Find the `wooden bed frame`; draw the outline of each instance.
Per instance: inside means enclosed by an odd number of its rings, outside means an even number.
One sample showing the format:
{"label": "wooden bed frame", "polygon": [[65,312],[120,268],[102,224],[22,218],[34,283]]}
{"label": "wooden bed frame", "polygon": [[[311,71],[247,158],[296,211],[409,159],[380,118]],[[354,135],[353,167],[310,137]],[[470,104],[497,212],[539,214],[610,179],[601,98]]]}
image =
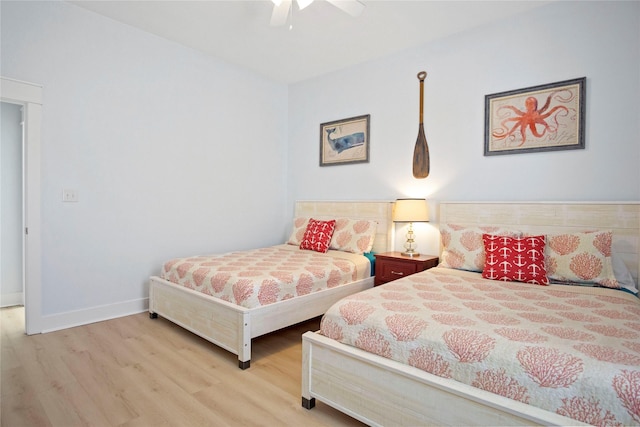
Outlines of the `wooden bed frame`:
{"label": "wooden bed frame", "polygon": [[[439,377],[416,368],[393,361],[332,340],[314,332],[308,332],[303,335],[302,403],[307,410],[314,406],[317,399],[369,425],[583,425],[581,423],[563,416],[472,387],[456,381]],[[622,258],[638,284],[640,266],[640,202],[614,203],[462,203],[440,203],[440,222],[485,225],[502,225],[529,232],[582,231],[592,229],[610,229],[614,232],[613,248]]]}
{"label": "wooden bed frame", "polygon": [[[149,285],[149,312],[152,319],[159,315],[200,336],[218,346],[238,355],[240,369],[249,368],[251,356],[251,339],[323,314],[333,303],[346,296],[373,287],[373,277],[291,299],[260,307],[249,309],[180,286],[156,276],[152,276]],[[352,201],[336,202],[314,201],[302,201],[295,204],[294,216],[307,216],[319,219],[330,219],[343,217],[374,220],[378,222],[377,230],[373,249],[377,252],[385,251],[391,247],[392,233],[392,202],[368,202]]]}

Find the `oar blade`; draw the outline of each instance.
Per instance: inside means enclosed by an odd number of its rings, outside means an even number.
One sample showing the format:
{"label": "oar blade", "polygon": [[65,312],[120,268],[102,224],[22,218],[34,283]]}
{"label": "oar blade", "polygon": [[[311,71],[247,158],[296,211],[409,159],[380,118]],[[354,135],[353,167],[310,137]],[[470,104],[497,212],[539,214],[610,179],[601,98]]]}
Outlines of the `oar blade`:
{"label": "oar blade", "polygon": [[428,146],[424,131],[423,125],[420,123],[418,136],[414,150],[413,165],[413,176],[416,178],[425,178],[429,175],[430,169],[430,162]]}

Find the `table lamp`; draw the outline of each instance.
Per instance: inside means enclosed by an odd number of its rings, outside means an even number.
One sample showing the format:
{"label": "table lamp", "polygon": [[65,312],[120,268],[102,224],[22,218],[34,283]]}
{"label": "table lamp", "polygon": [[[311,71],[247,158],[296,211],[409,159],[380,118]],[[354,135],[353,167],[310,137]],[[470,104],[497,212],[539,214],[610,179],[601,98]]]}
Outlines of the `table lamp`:
{"label": "table lamp", "polygon": [[404,246],[406,251],[401,253],[404,256],[412,257],[420,255],[416,250],[417,245],[414,240],[413,223],[416,222],[428,222],[429,220],[428,206],[425,199],[411,198],[404,199],[396,199],[393,217],[393,221],[398,223],[409,222],[409,228],[406,237],[407,239]]}

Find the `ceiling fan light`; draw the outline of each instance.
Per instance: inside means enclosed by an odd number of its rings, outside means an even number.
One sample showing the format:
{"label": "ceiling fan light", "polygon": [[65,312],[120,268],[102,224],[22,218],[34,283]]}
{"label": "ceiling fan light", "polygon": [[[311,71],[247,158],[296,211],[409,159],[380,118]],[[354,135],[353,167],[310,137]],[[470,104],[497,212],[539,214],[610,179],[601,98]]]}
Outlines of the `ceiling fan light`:
{"label": "ceiling fan light", "polygon": [[305,8],[311,4],[314,0],[296,0],[299,8],[301,10]]}

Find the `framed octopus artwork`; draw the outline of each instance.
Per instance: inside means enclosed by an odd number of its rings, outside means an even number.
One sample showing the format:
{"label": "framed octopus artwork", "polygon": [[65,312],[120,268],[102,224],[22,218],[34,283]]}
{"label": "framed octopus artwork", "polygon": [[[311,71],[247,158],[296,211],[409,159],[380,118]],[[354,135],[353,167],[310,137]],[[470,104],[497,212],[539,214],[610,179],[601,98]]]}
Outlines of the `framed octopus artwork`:
{"label": "framed octopus artwork", "polygon": [[585,90],[586,77],[487,95],[485,97],[485,156],[531,152],[577,149],[585,149]]}

